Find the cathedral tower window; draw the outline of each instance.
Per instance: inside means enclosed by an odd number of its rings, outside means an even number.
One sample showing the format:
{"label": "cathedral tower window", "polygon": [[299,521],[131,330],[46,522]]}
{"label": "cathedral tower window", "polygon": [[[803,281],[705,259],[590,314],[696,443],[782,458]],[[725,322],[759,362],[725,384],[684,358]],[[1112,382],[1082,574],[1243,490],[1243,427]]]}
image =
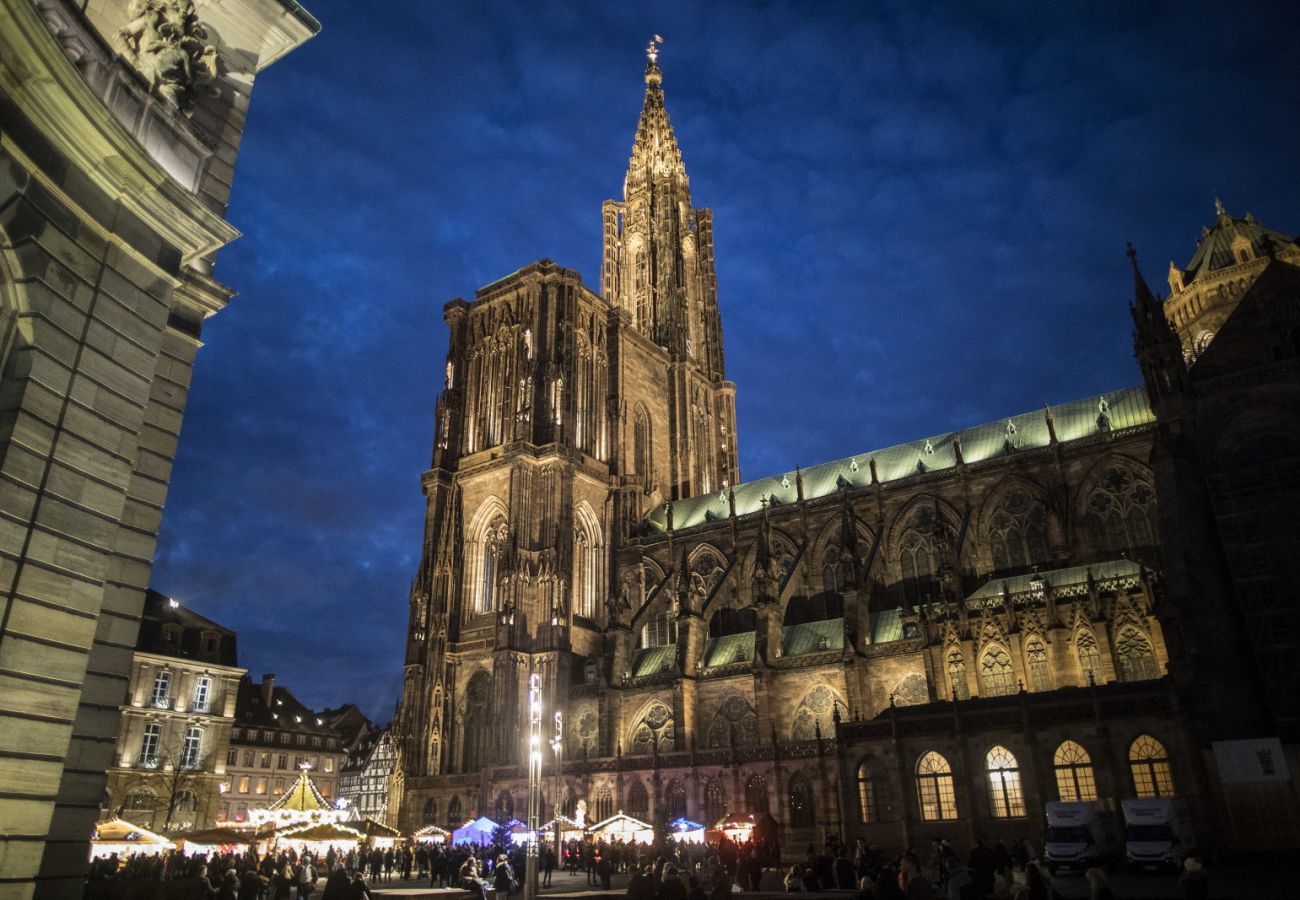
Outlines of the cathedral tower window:
{"label": "cathedral tower window", "polygon": [[916,767],[918,799],[922,820],[929,821],[951,820],[957,818],[954,781],[951,768],[946,758],[934,751],[929,751],[921,756]]}
{"label": "cathedral tower window", "polygon": [[883,813],[889,806],[889,784],[886,769],[878,759],[869,757],[860,764],[857,771],[858,793],[860,821],[865,824],[871,824],[883,821]]}
{"label": "cathedral tower window", "polygon": [[721,778],[715,776],[709,778],[705,784],[704,797],[705,821],[712,823],[719,821],[725,814],[727,810],[727,804],[725,787]]}
{"label": "cathedral tower window", "polygon": [[1163,744],[1151,735],[1141,735],[1131,745],[1128,757],[1137,798],[1174,796],[1174,786],[1168,753]]}
{"label": "cathedral tower window", "polygon": [[1030,636],[1025,643],[1025,653],[1031,689],[1035,691],[1046,691],[1051,690],[1053,686],[1050,666],[1046,649],[1041,639],[1036,636]]}
{"label": "cathedral tower window", "polygon": [[745,799],[748,812],[755,815],[769,812],[770,806],[768,791],[768,785],[765,777],[760,774],[752,774],[747,781],[745,788]]}
{"label": "cathedral tower window", "polygon": [[1094,772],[1091,759],[1086,749],[1074,741],[1066,740],[1056,749],[1053,760],[1060,801],[1092,801],[1097,799],[1097,795]]}
{"label": "cathedral tower window", "polygon": [[635,412],[633,434],[633,472],[641,476],[643,486],[648,490],[651,486],[652,479],[651,450],[651,426],[649,416],[644,407],[639,404]]}
{"label": "cathedral tower window", "polygon": [[1000,696],[1015,693],[1018,687],[1011,659],[1005,648],[994,643],[984,650],[980,660],[982,689],[981,693],[985,696]]}
{"label": "cathedral tower window", "polygon": [[812,786],[807,777],[802,774],[795,774],[790,779],[788,785],[789,818],[790,826],[794,828],[813,828],[816,824],[815,807]]}
{"label": "cathedral tower window", "polygon": [[603,821],[614,815],[614,804],[612,792],[607,788],[603,788],[596,796],[595,805],[595,818],[597,822]]}
{"label": "cathedral tower window", "polygon": [[508,541],[509,529],[504,513],[504,505],[492,497],[476,516],[470,527],[471,537],[468,543],[468,562],[470,593],[470,609],[477,614],[486,614],[496,610],[498,603],[498,592],[501,576],[501,560]]}
{"label": "cathedral tower window", "polygon": [[1157,662],[1150,643],[1146,636],[1136,628],[1129,626],[1120,631],[1116,645],[1116,649],[1122,681],[1151,680],[1159,677]]}
{"label": "cathedral tower window", "polygon": [[491,692],[490,679],[486,672],[479,671],[472,677],[467,686],[461,716],[463,737],[462,772],[478,772],[488,764],[489,758],[491,717],[483,715],[482,711],[491,708]]}
{"label": "cathedral tower window", "polygon": [[1091,682],[1100,683],[1103,679],[1100,656],[1095,636],[1090,631],[1080,631],[1076,639],[1076,649],[1079,660],[1081,674],[1085,685]]}
{"label": "cathedral tower window", "polygon": [[992,748],[986,755],[985,760],[990,802],[990,811],[995,818],[1023,817],[1025,813],[1025,806],[1022,793],[1020,774],[1016,757],[1006,748],[1000,745]]}
{"label": "cathedral tower window", "polygon": [[648,793],[643,782],[635,779],[628,788],[626,805],[628,814],[634,818],[644,821],[649,818],[649,802]]}
{"label": "cathedral tower window", "polygon": [[600,526],[589,504],[582,500],[575,509],[573,590],[575,613],[590,620],[596,620],[603,581],[602,573],[603,545]]}

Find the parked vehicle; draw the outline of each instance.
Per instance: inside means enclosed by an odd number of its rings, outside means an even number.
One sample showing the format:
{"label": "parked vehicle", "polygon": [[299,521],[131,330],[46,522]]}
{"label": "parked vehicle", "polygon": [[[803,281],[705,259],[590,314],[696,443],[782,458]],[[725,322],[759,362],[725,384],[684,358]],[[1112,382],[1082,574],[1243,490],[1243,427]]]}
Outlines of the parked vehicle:
{"label": "parked vehicle", "polygon": [[1125,855],[1130,865],[1135,868],[1180,868],[1184,853],[1191,848],[1190,829],[1179,805],[1170,797],[1140,799],[1124,799],[1122,803],[1125,826]]}
{"label": "parked vehicle", "polygon": [[1074,867],[1081,870],[1097,863],[1118,850],[1117,842],[1108,836],[1096,806],[1090,802],[1047,802],[1046,807],[1047,829],[1044,849],[1045,859],[1050,872],[1054,872],[1060,867]]}

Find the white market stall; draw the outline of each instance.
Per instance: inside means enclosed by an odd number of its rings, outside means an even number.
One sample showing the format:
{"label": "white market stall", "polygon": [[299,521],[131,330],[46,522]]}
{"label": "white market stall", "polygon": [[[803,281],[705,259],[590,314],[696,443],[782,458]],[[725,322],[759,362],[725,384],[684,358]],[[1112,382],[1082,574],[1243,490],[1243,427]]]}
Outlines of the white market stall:
{"label": "white market stall", "polygon": [[452,843],[458,845],[464,843],[470,843],[482,846],[491,845],[493,833],[498,826],[496,822],[486,817],[480,818],[467,822],[452,833]]}
{"label": "white market stall", "polygon": [[441,844],[446,842],[450,835],[448,831],[435,825],[430,824],[423,827],[412,833],[412,840],[418,843],[431,844]]}
{"label": "white market stall", "polygon": [[91,842],[90,859],[104,858],[116,854],[120,857],[135,855],[158,855],[168,850],[174,849],[176,845],[165,837],[119,818],[96,824],[94,837]]}
{"label": "white market stall", "polygon": [[365,833],[337,822],[319,822],[307,823],[276,831],[277,846],[288,846],[299,854],[310,852],[318,857],[326,855],[332,849],[339,853],[345,853],[358,847],[366,838]]}
{"label": "white market stall", "polygon": [[241,852],[251,845],[252,839],[249,835],[227,828],[212,828],[187,834],[178,839],[182,846],[182,852],[187,856],[204,854],[211,855],[224,853]]}
{"label": "white market stall", "polygon": [[580,823],[561,814],[554,819],[542,825],[539,831],[544,840],[553,841],[555,834],[554,830],[558,824],[561,840],[565,842],[572,840],[582,840],[586,832],[585,827]]}
{"label": "white market stall", "polygon": [[650,824],[620,812],[590,827],[588,833],[599,839],[611,842],[615,840],[651,844],[655,839],[654,829]]}

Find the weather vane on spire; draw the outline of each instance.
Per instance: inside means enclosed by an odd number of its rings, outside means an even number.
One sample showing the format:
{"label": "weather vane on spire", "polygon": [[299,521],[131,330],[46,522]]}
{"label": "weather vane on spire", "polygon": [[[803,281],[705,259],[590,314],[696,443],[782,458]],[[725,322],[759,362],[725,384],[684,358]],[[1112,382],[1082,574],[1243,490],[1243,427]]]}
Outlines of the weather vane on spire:
{"label": "weather vane on spire", "polygon": [[656,64],[659,53],[658,45],[662,45],[664,41],[663,37],[658,34],[654,34],[646,49],[646,53],[649,60],[652,64]]}

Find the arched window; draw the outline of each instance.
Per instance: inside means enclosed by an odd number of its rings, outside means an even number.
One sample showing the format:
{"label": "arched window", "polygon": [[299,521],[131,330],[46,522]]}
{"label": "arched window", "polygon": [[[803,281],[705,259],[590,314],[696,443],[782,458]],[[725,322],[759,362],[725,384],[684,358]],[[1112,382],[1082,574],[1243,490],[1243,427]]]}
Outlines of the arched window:
{"label": "arched window", "polygon": [[1157,662],[1150,643],[1144,634],[1136,628],[1130,626],[1122,629],[1117,640],[1116,649],[1122,681],[1146,680],[1158,678]]}
{"label": "arched window", "polygon": [[137,788],[129,793],[124,800],[123,809],[127,811],[151,811],[157,808],[158,804],[157,797],[148,788]]}
{"label": "arched window", "polygon": [[633,730],[629,743],[629,754],[634,755],[642,755],[654,752],[671,752],[675,745],[675,728],[671,710],[663,704],[656,702],[645,714]]}
{"label": "arched window", "polygon": [[997,818],[1021,817],[1025,815],[1025,809],[1017,760],[1007,748],[999,745],[994,747],[986,754],[985,765],[988,781],[991,814]]}
{"label": "arched window", "polygon": [[934,600],[935,588],[933,554],[928,540],[915,530],[909,530],[904,536],[900,553],[900,564],[902,575],[902,583],[906,600],[910,605]]}
{"label": "arched window", "polygon": [[673,780],[669,785],[666,792],[666,801],[668,816],[670,821],[685,817],[687,813],[687,792],[681,781]]}
{"label": "arched window", "polygon": [[575,819],[576,813],[577,798],[571,788],[566,788],[565,794],[561,806],[561,814],[570,819]]}
{"label": "arched window", "polygon": [[847,709],[830,688],[819,686],[810,691],[799,704],[792,721],[791,736],[792,741],[808,741],[815,740],[819,731],[823,737],[833,736],[834,732],[834,711],[838,710],[842,720]]}
{"label": "arched window", "polygon": [[1025,643],[1025,654],[1027,663],[1030,685],[1033,691],[1046,691],[1051,690],[1053,686],[1050,666],[1045,646],[1037,636],[1030,636]]}
{"label": "arched window", "polygon": [[595,804],[595,821],[600,822],[614,815],[614,805],[613,796],[609,788],[602,788],[596,797]]}
{"label": "arched window", "polygon": [[947,664],[950,686],[955,699],[962,700],[969,699],[970,693],[965,659],[964,655],[959,647],[953,646],[947,654]]}
{"label": "arched window", "polygon": [[789,820],[791,828],[813,828],[816,824],[815,808],[812,787],[807,778],[801,774],[795,774],[790,779],[788,784]]}
{"label": "arched window", "polygon": [[1095,636],[1090,631],[1080,631],[1076,639],[1076,649],[1078,656],[1084,684],[1091,682],[1101,683],[1103,679],[1100,656]]}
{"label": "arched window", "polygon": [[1129,467],[1116,465],[1108,468],[1102,475],[1084,503],[1084,525],[1095,553],[1103,557],[1124,556],[1153,563],[1152,551],[1156,542],[1153,524],[1155,493],[1149,481],[1136,475]]}
{"label": "arched window", "polygon": [[466,688],[464,709],[462,714],[463,738],[462,772],[477,773],[489,763],[491,717],[482,713],[491,708],[491,690],[490,679],[486,672],[478,671],[471,679]]}
{"label": "arched window", "polygon": [[635,779],[630,785],[627,792],[626,808],[629,815],[637,819],[646,820],[649,815],[649,803],[648,794],[644,783]]}
{"label": "arched window", "polygon": [[588,504],[584,501],[578,504],[575,514],[573,592],[576,614],[594,620],[597,615],[599,595],[601,591],[601,570],[602,546],[600,526]]}
{"label": "arched window", "polygon": [[433,823],[437,821],[438,804],[435,798],[430,798],[425,801],[423,812],[423,821],[426,823]]}
{"label": "arched window", "polygon": [[1082,746],[1071,740],[1066,740],[1057,749],[1054,755],[1054,765],[1060,801],[1091,801],[1097,799],[1097,794],[1093,767],[1089,754]]}
{"label": "arched window", "polygon": [[721,706],[709,727],[706,736],[706,746],[710,748],[729,747],[733,739],[737,745],[742,746],[757,743],[757,713],[745,698],[733,693]]}
{"label": "arched window", "polygon": [[[492,516],[490,506],[475,516],[475,521],[483,524],[471,526],[473,530],[469,548],[471,574],[466,578],[472,593],[470,608],[477,614],[493,613],[498,604],[497,596],[500,577],[500,561],[508,540],[509,528],[503,512]],[[498,501],[489,501],[494,506],[500,507]]]}
{"label": "arched window", "polygon": [[1129,762],[1137,798],[1144,798],[1170,796],[1174,796],[1174,786],[1168,753],[1162,743],[1150,735],[1141,735],[1132,744],[1129,751]]}
{"label": "arched window", "polygon": [[1015,488],[1005,494],[989,519],[989,539],[995,575],[1011,574],[1027,570],[1034,565],[1048,563],[1048,521],[1045,506],[1028,491],[1022,488]]}
{"label": "arched window", "polygon": [[745,787],[745,794],[746,806],[750,814],[769,813],[769,804],[768,787],[765,777],[759,773],[750,776]]}
{"label": "arched window", "polygon": [[448,823],[453,824],[460,823],[462,818],[460,798],[454,794],[448,804],[447,811]]}
{"label": "arched window", "polygon": [[1011,659],[1005,648],[996,643],[986,648],[981,657],[981,667],[982,695],[987,696],[1000,696],[1015,693],[1018,687]]}
{"label": "arched window", "polygon": [[705,785],[704,799],[705,817],[705,823],[710,826],[720,821],[725,814],[727,809],[726,791],[722,779],[715,776],[708,779]]}
{"label": "arched window", "polygon": [[883,813],[889,806],[889,783],[885,768],[878,759],[868,757],[860,765],[857,772],[860,821],[866,825],[883,821]]}
{"label": "arched window", "polygon": [[957,818],[953,775],[948,761],[941,755],[930,750],[919,758],[916,768],[918,798],[922,819],[926,821],[950,820]]}

